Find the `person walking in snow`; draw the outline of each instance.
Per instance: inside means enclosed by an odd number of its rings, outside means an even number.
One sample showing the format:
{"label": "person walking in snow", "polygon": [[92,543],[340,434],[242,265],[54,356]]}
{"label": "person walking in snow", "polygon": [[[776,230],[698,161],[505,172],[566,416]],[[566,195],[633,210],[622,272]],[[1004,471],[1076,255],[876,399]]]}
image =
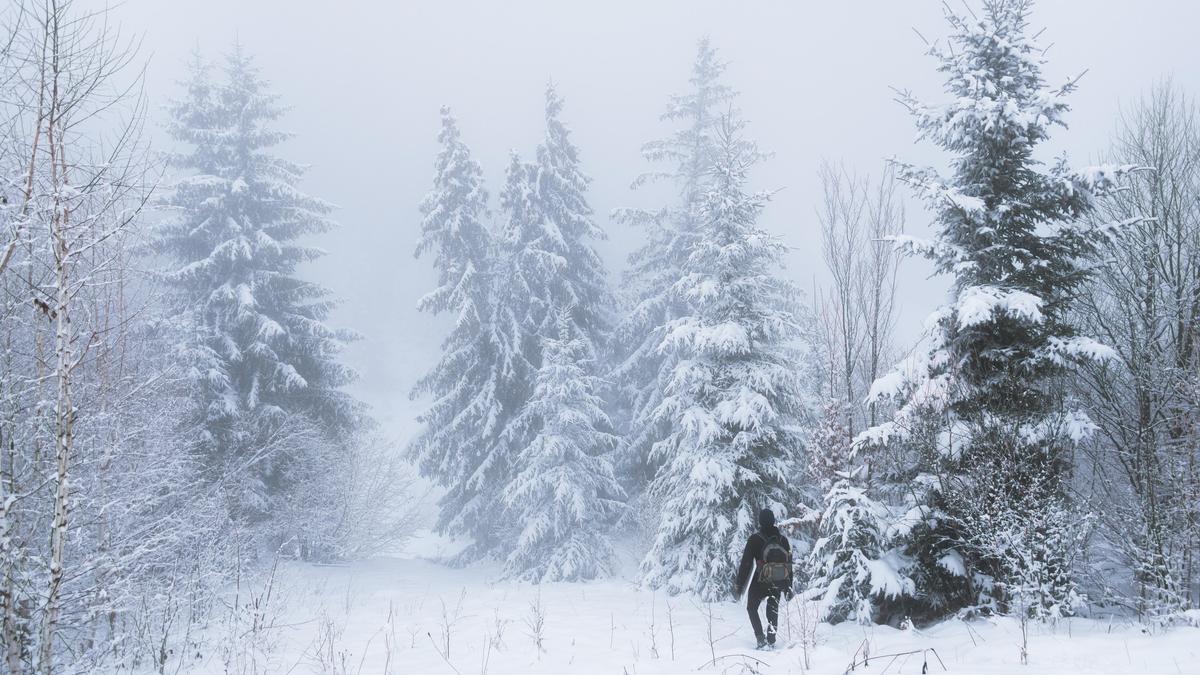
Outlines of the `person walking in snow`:
{"label": "person walking in snow", "polygon": [[[784,595],[789,601],[793,596],[792,561],[790,543],[775,524],[775,514],[769,509],[763,509],[758,516],[759,531],[751,535],[745,546],[735,582],[735,602],[748,587],[747,608],[751,624],[760,649],[775,645],[780,596]],[[765,598],[766,604],[767,629],[764,633],[758,609]]]}

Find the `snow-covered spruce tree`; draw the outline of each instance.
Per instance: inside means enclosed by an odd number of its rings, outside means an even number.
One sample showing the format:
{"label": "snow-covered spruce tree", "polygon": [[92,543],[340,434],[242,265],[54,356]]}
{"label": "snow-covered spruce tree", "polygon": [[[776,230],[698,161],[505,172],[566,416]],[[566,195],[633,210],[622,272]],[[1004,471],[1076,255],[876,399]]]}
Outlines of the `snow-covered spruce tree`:
{"label": "snow-covered spruce tree", "polygon": [[495,240],[491,277],[489,344],[494,351],[494,383],[490,384],[499,400],[489,445],[479,451],[479,464],[466,476],[469,502],[452,523],[455,529],[470,528],[475,544],[464,553],[463,561],[488,555],[508,556],[523,525],[505,506],[504,495],[518,472],[517,458],[538,436],[540,418],[522,414],[534,391],[534,380],[541,365],[544,340],[558,335],[559,307],[566,308],[574,336],[594,353],[606,340],[613,306],[602,262],[590,241],[605,237],[594,221],[585,194],[589,179],[581,170],[577,148],[570,142],[568,130],[559,118],[563,103],[552,85],[546,91],[546,138],[537,150],[537,162],[525,163],[513,152],[500,202],[506,218]]}
{"label": "snow-covered spruce tree", "polygon": [[948,178],[931,169],[900,164],[900,177],[916,189],[936,215],[935,238],[930,242],[898,237],[901,249],[931,258],[938,271],[953,276],[952,300],[931,317],[930,349],[873,386],[872,397],[894,395],[902,402],[893,419],[861,434],[858,444],[902,442],[931,422],[941,427],[935,447],[924,450],[926,477],[913,482],[928,488],[910,549],[922,567],[939,566],[951,576],[929,569],[913,575],[919,582],[953,583],[954,587],[923,587],[918,593],[955,601],[942,610],[976,602],[1002,611],[1019,607],[1038,617],[1070,613],[1078,598],[1071,568],[1081,524],[1065,491],[1073,448],[1094,426],[1064,395],[1063,379],[1075,363],[1107,357],[1111,350],[1074,332],[1066,319],[1075,295],[1090,273],[1089,261],[1113,230],[1087,223],[1096,197],[1110,190],[1120,169],[1070,170],[1063,158],[1044,169],[1033,153],[1055,125],[1062,125],[1073,82],[1051,90],[1042,79],[1042,52],[1027,34],[1028,0],[991,0],[978,20],[946,12],[953,30],[948,48],[933,47],[951,101],[929,106],[904,93],[922,135],[953,155]]}
{"label": "snow-covered spruce tree", "polygon": [[[535,163],[524,163],[513,153],[500,202],[507,216],[499,245],[503,262],[497,305],[499,330],[509,344],[518,345],[520,356],[513,356],[514,371],[523,366],[523,389],[519,391],[521,405],[530,398],[544,340],[558,336],[559,308],[564,308],[575,329],[574,334],[592,350],[599,350],[608,340],[613,304],[602,260],[591,243],[607,236],[595,223],[585,193],[590,180],[581,170],[578,149],[570,142],[569,131],[559,118],[563,103],[552,84],[546,90],[546,137],[537,150]],[[513,430],[510,440],[518,450],[528,445],[518,437],[533,430],[519,424],[520,431]]]}
{"label": "snow-covered spruce tree", "polygon": [[654,419],[672,431],[654,445],[651,459],[662,464],[647,492],[657,503],[662,518],[652,548],[641,565],[645,583],[672,593],[695,592],[710,600],[727,596],[744,540],[755,528],[758,509],[770,508],[781,514],[795,499],[786,482],[796,471],[802,446],[799,425],[805,406],[796,369],[796,356],[789,344],[798,336],[797,291],[777,274],[786,246],[755,224],[770,195],[746,192],[746,173],[762,157],[753,143],[741,138],[742,125],[726,116],[718,134],[718,155],[706,189],[698,201],[695,245],[672,292],[689,310],[669,323],[660,348],[671,353],[673,366]]}
{"label": "snow-covered spruce tree", "polygon": [[888,508],[870,496],[863,479],[864,466],[839,472],[824,498],[824,509],[816,514],[818,536],[803,566],[809,576],[803,596],[817,601],[820,611],[820,619],[834,623],[851,619],[864,624],[876,621],[876,599],[913,594],[913,583],[900,571],[908,565],[900,552],[891,548],[888,535],[891,519]]}
{"label": "snow-covered spruce tree", "polygon": [[[531,364],[538,364],[542,339],[557,334],[558,307],[567,308],[571,321],[579,328],[578,337],[597,349],[607,343],[612,320],[613,302],[602,260],[591,242],[605,239],[607,234],[593,221],[593,211],[586,198],[586,190],[592,179],[582,172],[578,150],[570,140],[569,130],[560,119],[563,103],[554,86],[546,88],[546,135],[536,152],[536,162],[528,166],[528,187],[520,197],[507,189],[502,202],[516,210],[507,230],[504,245],[510,258],[508,271],[520,289],[528,294],[524,329],[535,338],[529,342]],[[516,200],[525,200],[517,207]]]}
{"label": "snow-covered spruce tree", "polygon": [[825,405],[809,447],[808,472],[823,492],[818,510],[802,509],[806,513],[791,524],[813,527],[813,545],[800,567],[805,586],[804,597],[818,602],[820,619],[834,623],[852,619],[862,624],[885,620],[883,602],[891,605],[912,595],[914,584],[905,574],[911,563],[892,542],[896,534],[889,508],[874,496],[874,485],[869,482],[869,464],[853,452],[848,427],[848,407],[843,400],[833,399]]}
{"label": "snow-covered spruce tree", "polygon": [[173,156],[173,165],[187,173],[162,201],[172,214],[159,232],[158,247],[172,262],[164,277],[174,293],[177,319],[186,322],[193,337],[183,346],[191,374],[195,417],[203,431],[195,450],[212,476],[235,474],[244,486],[229,498],[238,517],[257,519],[269,514],[273,498],[287,490],[289,464],[305,460],[287,452],[263,452],[276,445],[273,436],[291,416],[315,426],[329,443],[355,429],[361,415],[360,406],[342,389],[354,376],[336,357],[352,333],[329,328],[324,322],[333,306],[325,289],[295,276],[297,266],[320,257],[321,252],[298,242],[299,237],[333,228],[327,203],[303,194],[296,187],[303,172],[299,166],[269,154],[269,149],[289,136],[270,127],[283,111],[250,58],[238,45],[227,55],[223,82],[211,83],[206,67],[197,59],[185,97],[170,107],[169,135],[191,149]]}
{"label": "snow-covered spruce tree", "polygon": [[419,419],[423,427],[410,446],[422,473],[448,489],[442,500],[438,528],[445,533],[470,535],[476,545],[464,558],[472,558],[474,550],[486,551],[497,545],[493,517],[498,482],[507,476],[503,462],[494,462],[500,433],[514,412],[507,402],[513,393],[505,391],[506,345],[493,322],[495,247],[491,234],[483,222],[488,210],[481,169],[470,153],[448,108],[442,108],[439,141],[442,147],[435,163],[434,187],[421,204],[422,220],[417,255],[432,253],[439,286],[419,301],[419,309],[433,314],[452,313],[456,320],[443,343],[441,358],[413,389],[412,396],[431,396],[432,402]]}
{"label": "snow-covered spruce tree", "polygon": [[[558,335],[558,308],[565,308],[579,336],[594,350],[607,343],[613,302],[607,283],[603,262],[591,242],[606,238],[604,233],[595,223],[585,193],[590,180],[581,170],[577,148],[570,142],[568,130],[559,118],[563,103],[552,84],[546,90],[546,138],[538,147],[536,163],[525,163],[513,152],[500,200],[506,218],[497,245],[499,255],[495,307],[497,330],[505,344],[514,345],[519,353],[509,357],[516,389],[513,410],[519,409],[532,393],[532,381],[540,364],[543,340]],[[523,448],[528,443],[520,442],[509,432],[510,447]]]}
{"label": "snow-covered spruce tree", "polygon": [[660,350],[668,324],[686,312],[673,290],[684,274],[683,268],[690,254],[697,220],[699,199],[712,172],[717,142],[716,126],[733,101],[735,92],[719,81],[726,67],[707,37],[700,40],[687,94],[672,96],[661,119],[680,125],[668,137],[643,145],[642,154],[649,161],[666,166],[662,169],[642,175],[633,183],[635,188],[652,181],[670,180],[675,189],[673,202],[659,210],[621,209],[614,214],[618,221],[645,229],[646,243],[631,254],[623,285],[629,290],[623,294],[624,316],[614,332],[618,361],[612,376],[619,390],[620,424],[627,443],[619,465],[629,488],[640,492],[653,477],[656,467],[650,459],[652,445],[670,433],[664,421],[655,417],[673,367],[670,354]]}
{"label": "snow-covered spruce tree", "polygon": [[608,530],[624,508],[622,491],[613,474],[612,455],[618,444],[598,394],[602,381],[594,375],[596,355],[588,341],[578,338],[579,329],[563,310],[557,321],[558,337],[543,340],[542,362],[536,376],[532,397],[521,413],[523,426],[537,431],[529,445],[516,456],[517,474],[505,491],[505,501],[521,528],[513,550],[507,557],[506,574],[537,582],[591,579],[609,572],[612,553],[608,541]]}

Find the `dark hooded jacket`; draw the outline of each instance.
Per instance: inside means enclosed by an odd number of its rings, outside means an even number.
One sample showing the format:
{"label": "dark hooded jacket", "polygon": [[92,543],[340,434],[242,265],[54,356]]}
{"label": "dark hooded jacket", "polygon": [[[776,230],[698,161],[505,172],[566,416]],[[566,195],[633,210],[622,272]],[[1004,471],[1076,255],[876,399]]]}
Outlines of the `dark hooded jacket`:
{"label": "dark hooded jacket", "polygon": [[790,543],[775,524],[775,517],[772,511],[764,508],[759,515],[759,531],[750,536],[745,546],[735,582],[735,594],[740,596],[747,588],[748,581],[751,590],[761,595],[775,589],[769,589],[766,584],[758,580],[757,567],[763,559],[765,547],[770,540],[778,538],[790,553]]}

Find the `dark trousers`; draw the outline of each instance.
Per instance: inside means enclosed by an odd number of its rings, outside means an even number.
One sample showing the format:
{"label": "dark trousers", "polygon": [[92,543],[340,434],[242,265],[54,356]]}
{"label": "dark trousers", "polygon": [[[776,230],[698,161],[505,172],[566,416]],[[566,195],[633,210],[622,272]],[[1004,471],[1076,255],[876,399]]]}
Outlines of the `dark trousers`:
{"label": "dark trousers", "polygon": [[[774,645],[778,621],[780,590],[772,589],[752,583],[747,595],[747,608],[749,616],[756,638],[761,644],[764,640]],[[764,634],[759,614],[759,607],[764,599],[766,599],[767,632]]]}

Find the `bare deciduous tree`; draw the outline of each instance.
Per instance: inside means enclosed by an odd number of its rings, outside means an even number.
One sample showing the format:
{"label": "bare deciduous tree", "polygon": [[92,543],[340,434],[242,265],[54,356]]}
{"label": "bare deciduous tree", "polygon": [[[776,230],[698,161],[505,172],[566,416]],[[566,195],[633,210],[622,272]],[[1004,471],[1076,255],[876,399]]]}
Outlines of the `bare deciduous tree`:
{"label": "bare deciduous tree", "polygon": [[[1,335],[6,347],[0,413],[0,464],[3,578],[0,584],[0,636],[6,668],[13,672],[59,672],[61,654],[71,654],[72,663],[85,663],[114,627],[115,610],[128,601],[126,580],[144,574],[147,560],[169,540],[158,529],[176,521],[159,511],[155,522],[146,517],[165,503],[159,490],[179,485],[182,455],[170,453],[171,442],[159,446],[155,475],[168,479],[156,487],[135,474],[113,479],[107,473],[117,461],[125,471],[148,439],[146,422],[170,406],[160,379],[142,370],[125,372],[121,355],[128,345],[132,317],[124,284],[136,221],[149,195],[153,175],[141,134],[145,103],[137,89],[141,75],[131,67],[137,51],[106,22],[104,12],[81,11],[71,0],[49,0],[10,8],[11,38],[0,55],[6,95],[0,105],[5,123],[0,161],[9,180],[4,186],[8,240],[0,254],[0,283],[4,288]],[[145,403],[156,395],[158,410]]]}
{"label": "bare deciduous tree", "polygon": [[1144,167],[1126,189],[1109,200],[1101,217],[1118,223],[1145,216],[1128,227],[1107,252],[1109,258],[1089,291],[1081,296],[1079,322],[1117,352],[1116,360],[1088,369],[1081,390],[1101,431],[1089,454],[1092,482],[1107,505],[1103,510],[1109,550],[1117,552],[1116,564],[1133,571],[1133,592],[1125,599],[1142,615],[1169,614],[1200,602],[1197,564],[1200,536],[1200,475],[1197,465],[1200,377],[1200,119],[1194,102],[1165,80],[1124,111],[1109,152],[1111,161]]}
{"label": "bare deciduous tree", "polygon": [[887,237],[902,232],[904,227],[904,211],[895,189],[895,180],[889,168],[877,179],[853,173],[840,165],[826,163],[819,169],[824,196],[817,215],[821,227],[823,256],[830,279],[828,286],[816,290],[818,337],[824,367],[825,397],[844,402],[847,416],[845,427],[850,437],[876,421],[875,404],[868,405],[863,401],[871,384],[891,362],[895,354],[892,333],[896,318],[896,278],[898,257]]}

